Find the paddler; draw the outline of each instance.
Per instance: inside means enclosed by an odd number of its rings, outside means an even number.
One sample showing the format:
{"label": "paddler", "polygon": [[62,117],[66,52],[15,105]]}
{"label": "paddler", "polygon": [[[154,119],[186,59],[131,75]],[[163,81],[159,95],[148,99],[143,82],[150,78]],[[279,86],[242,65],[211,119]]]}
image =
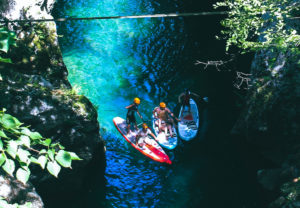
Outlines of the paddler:
{"label": "paddler", "polygon": [[136,130],[138,130],[137,124],[135,116],[135,112],[137,112],[137,113],[142,120],[143,120],[143,118],[139,112],[138,109],[138,105],[140,104],[140,100],[137,96],[135,99],[134,97],[133,103],[131,105],[124,107],[129,110],[128,111],[126,117],[127,129],[127,133],[130,133],[131,131],[131,124],[133,123],[135,127]]}
{"label": "paddler", "polygon": [[188,107],[188,112],[191,113],[191,110],[190,99],[192,95],[197,97],[201,97],[195,93],[191,92],[190,91],[189,89],[185,89],[185,92],[181,93],[178,97],[178,103],[182,103],[183,110],[185,110],[185,107]]}
{"label": "paddler", "polygon": [[156,118],[157,119],[155,124],[158,125],[159,130],[162,131],[164,130],[166,134],[167,133],[167,129],[169,129],[170,135],[172,138],[175,133],[172,130],[172,126],[175,125],[174,121],[171,117],[175,118],[178,121],[180,121],[180,119],[176,118],[172,112],[167,108],[165,103],[163,102],[161,102],[158,107],[156,107],[153,111],[154,118]]}
{"label": "paddler", "polygon": [[141,147],[146,143],[148,143],[144,140],[146,139],[148,135],[150,135],[156,140],[157,140],[156,136],[153,134],[146,123],[143,123],[142,127],[143,128],[139,130],[136,136],[136,145],[139,145]]}

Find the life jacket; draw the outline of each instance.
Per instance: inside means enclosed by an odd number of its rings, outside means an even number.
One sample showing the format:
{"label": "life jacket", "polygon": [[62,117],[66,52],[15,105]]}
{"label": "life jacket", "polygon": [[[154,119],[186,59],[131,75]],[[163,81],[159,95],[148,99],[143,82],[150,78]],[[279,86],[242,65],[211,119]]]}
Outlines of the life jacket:
{"label": "life jacket", "polygon": [[134,113],[137,112],[138,108],[138,107],[135,103],[132,107],[128,108],[127,116],[129,117],[134,116]]}

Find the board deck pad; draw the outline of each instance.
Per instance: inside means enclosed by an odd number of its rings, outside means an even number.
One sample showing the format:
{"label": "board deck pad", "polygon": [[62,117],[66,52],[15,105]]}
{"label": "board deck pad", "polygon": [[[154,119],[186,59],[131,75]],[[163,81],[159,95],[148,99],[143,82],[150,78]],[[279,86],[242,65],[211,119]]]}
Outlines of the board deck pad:
{"label": "board deck pad", "polygon": [[155,140],[151,138],[148,136],[145,138],[141,138],[139,139],[144,139],[144,143],[141,147],[138,145],[136,145],[136,139],[137,131],[132,131],[129,133],[127,133],[127,125],[125,120],[120,117],[114,117],[113,121],[116,127],[121,134],[125,139],[128,142],[136,149],[146,156],[156,161],[164,163],[171,164],[172,163],[168,156]]}
{"label": "board deck pad", "polygon": [[181,120],[178,124],[178,132],[181,139],[188,141],[196,137],[199,127],[199,117],[198,108],[196,103],[191,97],[190,101],[191,109],[189,113],[188,108],[186,106],[184,110],[182,106],[179,114],[179,118],[181,118]]}
{"label": "board deck pad", "polygon": [[194,119],[192,114],[188,112],[188,114],[187,114],[182,118],[186,121],[193,121]]}

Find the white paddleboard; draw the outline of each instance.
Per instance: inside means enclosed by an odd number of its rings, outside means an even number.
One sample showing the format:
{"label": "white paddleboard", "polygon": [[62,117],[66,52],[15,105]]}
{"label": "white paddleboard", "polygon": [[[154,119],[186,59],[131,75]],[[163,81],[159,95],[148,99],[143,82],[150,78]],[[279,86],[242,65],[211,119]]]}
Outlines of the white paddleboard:
{"label": "white paddleboard", "polygon": [[153,122],[152,120],[153,125],[153,129],[155,134],[157,138],[158,143],[165,148],[170,149],[170,150],[175,148],[177,145],[178,140],[176,130],[174,127],[174,125],[172,129],[175,135],[176,136],[170,137],[169,131],[168,130],[166,135],[164,131],[159,133],[158,125],[157,127],[155,124],[156,119],[153,116]]}
{"label": "white paddleboard", "polygon": [[179,118],[182,120],[178,123],[178,131],[180,138],[187,141],[191,140],[196,137],[199,127],[199,114],[197,104],[192,98],[190,98],[191,112],[188,112],[188,107],[184,107],[186,108],[184,110],[182,106],[179,114]]}

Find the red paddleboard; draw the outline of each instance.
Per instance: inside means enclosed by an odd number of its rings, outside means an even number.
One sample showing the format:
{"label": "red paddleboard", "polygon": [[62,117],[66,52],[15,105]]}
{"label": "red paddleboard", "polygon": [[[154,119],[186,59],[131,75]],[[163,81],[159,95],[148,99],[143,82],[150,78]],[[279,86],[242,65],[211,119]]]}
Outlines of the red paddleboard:
{"label": "red paddleboard", "polygon": [[156,141],[148,136],[148,137],[144,139],[145,143],[141,147],[138,145],[136,145],[136,136],[137,132],[135,131],[128,134],[127,131],[127,125],[125,120],[119,117],[114,117],[113,121],[116,127],[121,134],[125,139],[128,142],[136,149],[146,156],[152,159],[152,160],[164,163],[170,164],[172,163],[168,156],[164,151],[158,144]]}

